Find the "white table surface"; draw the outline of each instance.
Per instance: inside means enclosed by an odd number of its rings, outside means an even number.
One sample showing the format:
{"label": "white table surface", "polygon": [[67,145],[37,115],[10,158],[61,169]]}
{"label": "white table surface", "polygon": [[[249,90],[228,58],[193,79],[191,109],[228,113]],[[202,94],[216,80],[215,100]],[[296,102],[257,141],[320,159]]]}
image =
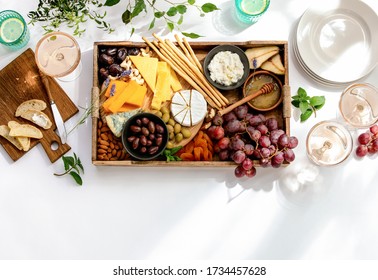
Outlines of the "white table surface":
{"label": "white table surface", "polygon": [[[305,139],[310,128],[319,121],[338,118],[338,101],[342,90],[320,86],[303,73],[293,54],[290,41],[297,21],[312,1],[294,0],[273,0],[268,12],[258,23],[247,28],[231,26],[230,1],[214,1],[223,10],[200,18],[196,14],[182,26],[184,31],[201,33],[204,37],[197,40],[211,41],[289,40],[289,69],[292,94],[301,86],[311,95],[325,95],[327,102],[316,118],[300,123],[295,109],[291,123],[291,134],[297,136],[300,142],[296,150],[296,160],[289,167],[277,169],[259,169],[256,178],[239,180],[234,178],[233,168],[169,168],[99,167],[91,164],[91,119],[69,136],[68,142],[72,149],[68,154],[77,153],[85,166],[84,185],[78,188],[70,177],[57,178],[52,173],[63,171],[61,159],[52,165],[39,144],[17,162],[13,162],[1,146],[0,155],[0,259],[378,259],[378,177],[376,157],[359,160],[353,155],[339,166],[318,168],[308,160],[305,150]],[[118,30],[110,36],[89,23],[85,35],[78,39],[82,50],[83,70],[78,80],[68,83],[59,82],[77,106],[88,107],[92,82],[92,46],[94,41],[109,40],[129,40],[129,31],[120,20],[120,4],[110,9],[108,18]],[[38,1],[3,1],[1,9],[15,9],[26,17],[28,11],[36,8]],[[24,50],[12,52],[0,46],[0,66],[3,67]],[[34,48],[43,30],[37,25],[30,27],[32,38],[27,47]],[[362,81],[378,86],[378,67]],[[136,32],[131,41],[141,41],[141,35],[151,38],[151,31]],[[302,184],[298,183],[306,174],[315,175],[315,180]],[[78,114],[66,124],[71,127],[78,119]],[[162,33],[157,27],[154,32],[173,38],[173,34]],[[136,26],[147,24],[146,19],[140,19]],[[370,4],[378,11],[376,2],[371,0]],[[326,5],[327,0],[316,2]],[[357,132],[352,132],[355,140]]]}

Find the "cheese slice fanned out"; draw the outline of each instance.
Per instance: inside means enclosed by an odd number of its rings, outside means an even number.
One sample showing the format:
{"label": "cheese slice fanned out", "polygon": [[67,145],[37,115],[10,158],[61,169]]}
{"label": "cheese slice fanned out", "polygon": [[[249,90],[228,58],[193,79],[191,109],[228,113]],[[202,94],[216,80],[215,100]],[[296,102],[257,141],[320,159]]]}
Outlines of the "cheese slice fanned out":
{"label": "cheese slice fanned out", "polygon": [[182,125],[188,127],[193,126],[201,122],[205,117],[207,113],[207,104],[202,94],[195,90],[186,90],[182,91],[179,91],[175,93],[172,99],[171,106],[171,112],[175,120]]}

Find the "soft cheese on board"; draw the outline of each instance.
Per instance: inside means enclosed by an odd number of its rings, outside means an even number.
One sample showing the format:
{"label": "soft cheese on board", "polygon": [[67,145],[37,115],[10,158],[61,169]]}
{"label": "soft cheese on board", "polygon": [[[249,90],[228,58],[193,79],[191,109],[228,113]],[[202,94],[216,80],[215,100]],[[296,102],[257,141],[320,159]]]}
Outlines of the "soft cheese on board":
{"label": "soft cheese on board", "polygon": [[195,90],[182,90],[184,91],[179,91],[175,93],[172,99],[171,106],[171,111],[175,120],[179,123],[184,126],[189,126],[187,127],[193,126],[201,122],[205,117],[207,113],[207,103],[202,94]]}

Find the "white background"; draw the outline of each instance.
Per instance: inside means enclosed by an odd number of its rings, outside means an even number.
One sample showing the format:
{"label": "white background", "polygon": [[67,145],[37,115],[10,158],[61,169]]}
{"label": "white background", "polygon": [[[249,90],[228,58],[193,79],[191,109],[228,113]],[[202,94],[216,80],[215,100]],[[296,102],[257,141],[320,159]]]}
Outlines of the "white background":
{"label": "white background", "polygon": [[[52,173],[64,171],[62,161],[51,164],[40,144],[16,162],[12,161],[1,146],[0,155],[0,259],[180,259],[184,260],[207,259],[378,259],[378,186],[377,157],[357,160],[353,154],[339,166],[318,168],[308,160],[305,150],[305,140],[309,129],[319,121],[339,118],[338,102],[342,89],[327,88],[314,83],[300,68],[291,49],[291,38],[300,17],[312,1],[294,0],[272,0],[268,13],[258,23],[247,28],[232,25],[230,1],[214,1],[222,10],[202,18],[196,13],[187,18],[182,30],[206,36],[198,40],[210,41],[287,40],[290,46],[289,61],[290,84],[293,96],[299,87],[305,88],[310,95],[326,95],[327,102],[316,118],[300,123],[295,109],[291,123],[291,134],[297,136],[300,143],[296,150],[296,160],[289,167],[278,169],[259,169],[256,177],[252,179],[235,180],[232,168],[164,168],[96,167],[91,164],[91,123],[90,119],[70,136],[68,142],[72,149],[68,154],[77,153],[85,166],[84,185],[78,188],[70,177],[57,178]],[[88,106],[92,84],[92,47],[94,41],[109,40],[128,41],[130,30],[121,21],[122,3],[108,10],[107,20],[112,22],[117,31],[109,36],[88,21],[86,34],[79,40],[82,51],[83,70],[79,79],[74,82],[61,84],[73,101],[79,106]],[[0,9],[15,9],[26,17],[28,11],[36,9],[37,1],[2,1]],[[137,32],[130,40],[141,41],[141,35],[151,38],[151,31],[146,30],[151,18],[141,19],[136,22]],[[0,46],[0,67],[4,66],[23,51],[12,52]],[[28,46],[34,50],[36,43],[42,34],[41,28],[37,25],[30,28],[32,37]],[[362,80],[378,87],[378,68]],[[297,182],[306,174],[315,175],[315,179],[304,184]],[[154,32],[173,39],[173,34],[161,33],[157,26]],[[66,124],[71,127],[78,119],[78,114]],[[370,0],[371,4],[378,11],[376,1]],[[318,5],[327,5],[327,1],[321,0]],[[352,132],[355,140],[357,132]]]}

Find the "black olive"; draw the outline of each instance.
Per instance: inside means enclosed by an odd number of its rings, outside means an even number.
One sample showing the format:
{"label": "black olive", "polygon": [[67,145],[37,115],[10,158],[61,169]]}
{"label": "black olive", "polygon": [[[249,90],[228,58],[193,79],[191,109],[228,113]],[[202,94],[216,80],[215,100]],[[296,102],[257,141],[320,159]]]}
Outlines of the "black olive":
{"label": "black olive", "polygon": [[134,47],[132,49],[131,47],[128,51],[128,55],[138,55],[139,53],[139,49]]}
{"label": "black olive", "polygon": [[104,53],[100,55],[99,59],[99,63],[103,65],[110,65],[114,63],[114,61],[113,57],[110,56]]}
{"label": "black olive", "polygon": [[121,62],[125,60],[127,55],[127,51],[126,48],[120,48],[119,50],[118,48],[117,55],[117,59],[120,63]]}
{"label": "black olive", "polygon": [[111,47],[107,49],[106,54],[113,57],[117,54],[117,48],[115,47]]}
{"label": "black olive", "polygon": [[117,76],[121,74],[123,71],[124,70],[120,65],[116,64],[113,64],[109,66],[108,71],[109,69],[109,74],[113,76]]}

